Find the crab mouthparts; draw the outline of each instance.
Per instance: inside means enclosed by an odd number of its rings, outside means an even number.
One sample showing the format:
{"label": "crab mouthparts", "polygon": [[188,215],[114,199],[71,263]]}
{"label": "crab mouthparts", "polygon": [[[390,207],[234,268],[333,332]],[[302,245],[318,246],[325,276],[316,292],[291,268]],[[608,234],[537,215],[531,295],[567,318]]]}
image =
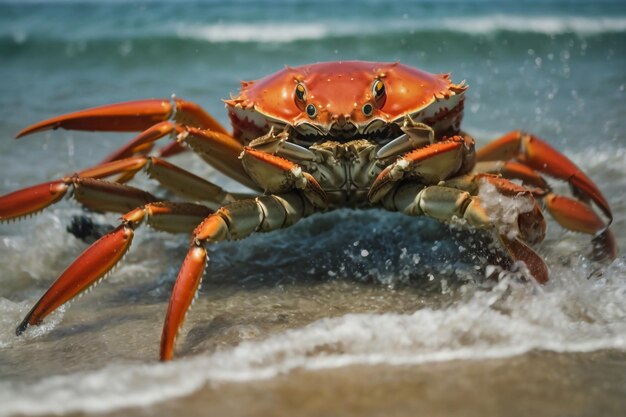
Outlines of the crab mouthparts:
{"label": "crab mouthparts", "polygon": [[327,128],[322,126],[309,123],[303,123],[295,127],[293,141],[302,146],[309,146],[314,144],[328,141],[345,142],[357,139],[365,139],[373,141],[380,144],[383,144],[399,136],[403,133],[398,125],[394,123],[388,123],[381,121],[375,121],[360,129],[357,125],[350,121],[343,120],[334,122]]}

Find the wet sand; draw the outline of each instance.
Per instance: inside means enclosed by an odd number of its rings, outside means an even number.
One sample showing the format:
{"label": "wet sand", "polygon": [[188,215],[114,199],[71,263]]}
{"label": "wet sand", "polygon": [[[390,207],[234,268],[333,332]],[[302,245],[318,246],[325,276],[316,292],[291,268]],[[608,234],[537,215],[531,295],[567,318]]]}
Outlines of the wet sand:
{"label": "wet sand", "polygon": [[585,354],[561,354],[550,352],[535,352],[507,359],[434,363],[417,366],[354,366],[330,370],[314,371],[299,370],[273,379],[241,383],[210,384],[192,395],[143,408],[124,409],[104,416],[229,416],[234,417],[281,416],[398,416],[421,415],[434,417],[443,416],[618,416],[626,414],[626,352],[604,351]]}

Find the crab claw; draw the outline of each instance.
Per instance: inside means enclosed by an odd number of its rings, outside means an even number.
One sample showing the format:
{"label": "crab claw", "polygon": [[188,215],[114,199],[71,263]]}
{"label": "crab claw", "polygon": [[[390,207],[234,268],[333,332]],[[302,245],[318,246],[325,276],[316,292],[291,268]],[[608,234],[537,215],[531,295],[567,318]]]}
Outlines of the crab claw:
{"label": "crab claw", "polygon": [[577,195],[581,195],[594,201],[611,222],[613,218],[611,210],[606,199],[598,188],[574,163],[543,140],[533,135],[517,131],[514,131],[478,150],[477,161],[507,160],[514,158],[532,168],[549,175],[569,182]]}
{"label": "crab claw", "polygon": [[173,357],[176,338],[199,287],[203,275],[207,257],[206,251],[203,247],[194,245],[189,251],[186,257],[176,280],[169,304],[162,332],[160,347],[160,361],[170,361]]}
{"label": "crab claw", "polygon": [[456,136],[448,140],[432,144],[405,154],[383,170],[373,182],[368,195],[369,200],[374,203],[380,201],[401,179],[417,179],[426,184],[435,184],[456,174],[466,173],[474,164],[473,147],[473,142],[462,137]]}
{"label": "crab claw", "polygon": [[241,157],[245,168],[251,178],[268,193],[282,193],[297,189],[301,190],[305,197],[317,207],[324,208],[328,205],[326,193],[312,175],[303,171],[299,165],[288,160],[257,149],[249,147],[245,147]]}
{"label": "crab claw", "polygon": [[38,325],[43,319],[60,306],[93,285],[100,279],[104,277],[123,256],[130,246],[133,235],[133,229],[126,224],[122,224],[114,230],[97,241],[80,255],[61,275],[52,285],[35,305],[16,329],[16,335],[22,334],[29,325]]}
{"label": "crab claw", "polygon": [[37,212],[60,200],[65,194],[69,187],[64,180],[57,180],[40,184],[16,191],[0,197],[0,221],[13,219]]}

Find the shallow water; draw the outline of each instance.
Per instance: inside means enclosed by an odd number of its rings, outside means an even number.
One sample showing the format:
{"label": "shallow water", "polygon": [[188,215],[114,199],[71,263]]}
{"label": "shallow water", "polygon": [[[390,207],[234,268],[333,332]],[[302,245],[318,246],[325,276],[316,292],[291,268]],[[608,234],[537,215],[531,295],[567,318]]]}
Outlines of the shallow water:
{"label": "shallow water", "polygon": [[[483,235],[393,213],[344,210],[311,217],[289,229],[212,247],[205,281],[176,348],[178,360],[167,364],[156,363],[161,326],[171,288],[187,248],[187,238],[141,229],[127,258],[111,276],[91,292],[16,338],[13,330],[40,295],[86,244],[65,231],[73,216],[85,213],[69,199],[30,219],[0,227],[0,416],[105,412],[112,415],[199,414],[204,410],[227,415],[329,415],[405,415],[409,410],[429,415],[618,415],[626,409],[626,258],[622,255],[607,265],[588,260],[589,238],[562,230],[551,220],[546,240],[537,247],[550,268],[551,281],[543,287],[506,274],[498,283],[485,278],[485,267],[494,259]],[[155,2],[48,2],[33,4],[0,1],[0,154],[0,194],[89,166],[129,139],[127,135],[54,131],[16,141],[11,139],[23,126],[53,115],[90,106],[138,98],[178,96],[198,102],[226,124],[221,98],[238,89],[238,79],[252,79],[288,65],[335,59],[397,60],[435,72],[453,72],[453,79],[469,81],[465,127],[483,143],[515,127],[534,131],[562,150],[590,175],[607,196],[616,217],[612,226],[620,248],[626,248],[626,106],[626,10],[621,2],[473,3],[430,2],[340,3],[332,16],[317,6],[270,2],[240,3],[185,1],[174,4]],[[221,177],[192,155],[181,155],[172,161],[234,190],[242,188]],[[115,215],[92,215],[96,223],[115,224]],[[140,177],[136,184],[154,192],[155,183]]]}

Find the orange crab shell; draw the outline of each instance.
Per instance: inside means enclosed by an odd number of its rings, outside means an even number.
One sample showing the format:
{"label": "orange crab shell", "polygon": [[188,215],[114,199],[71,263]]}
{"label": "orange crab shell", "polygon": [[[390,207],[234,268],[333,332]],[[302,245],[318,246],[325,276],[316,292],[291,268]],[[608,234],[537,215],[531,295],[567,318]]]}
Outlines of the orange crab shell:
{"label": "orange crab shell", "polygon": [[[268,121],[276,123],[297,126],[302,123],[313,123],[327,129],[330,124],[338,118],[344,117],[359,127],[378,119],[388,123],[400,120],[406,115],[414,115],[438,101],[445,101],[451,97],[462,94],[466,88],[465,83],[453,84],[450,80],[448,74],[432,74],[398,63],[388,63],[353,61],[340,61],[320,63],[297,67],[289,67],[256,81],[242,82],[242,88],[238,96],[226,101],[236,131],[239,124],[255,125],[260,130],[264,130]],[[307,102],[313,103],[319,111],[313,121],[297,104],[295,98],[295,89],[299,82],[307,88]],[[377,79],[383,81],[386,92],[386,99],[382,107],[373,102],[372,86]],[[374,103],[374,112],[367,117],[361,110],[365,103]],[[443,105],[436,110],[449,108]],[[455,106],[463,100],[455,100]]]}

